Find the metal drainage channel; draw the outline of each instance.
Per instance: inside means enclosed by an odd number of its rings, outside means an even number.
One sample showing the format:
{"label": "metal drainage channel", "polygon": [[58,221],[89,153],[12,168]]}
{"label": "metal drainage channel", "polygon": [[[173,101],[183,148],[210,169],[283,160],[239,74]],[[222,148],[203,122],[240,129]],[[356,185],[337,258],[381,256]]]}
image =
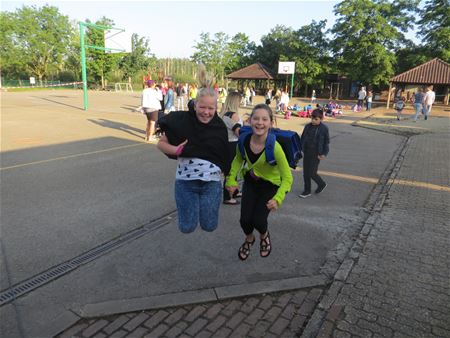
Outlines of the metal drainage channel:
{"label": "metal drainage channel", "polygon": [[64,275],[87,263],[92,261],[113,250],[148,233],[152,232],[169,223],[176,215],[176,210],[158,219],[146,224],[141,227],[131,231],[115,239],[100,245],[72,259],[53,267],[10,288],[5,290],[0,293],[0,306],[7,304],[28,293]]}

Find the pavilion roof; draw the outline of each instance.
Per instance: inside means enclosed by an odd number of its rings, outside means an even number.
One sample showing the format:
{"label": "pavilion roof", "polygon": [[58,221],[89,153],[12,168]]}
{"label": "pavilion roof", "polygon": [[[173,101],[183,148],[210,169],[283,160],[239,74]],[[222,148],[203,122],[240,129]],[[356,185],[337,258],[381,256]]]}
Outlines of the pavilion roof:
{"label": "pavilion roof", "polygon": [[247,79],[251,80],[262,79],[267,80],[267,79],[271,80],[275,78],[273,72],[266,66],[260,63],[256,63],[249,66],[243,68],[231,73],[226,76],[227,78],[236,79]]}
{"label": "pavilion roof", "polygon": [[427,62],[411,69],[392,78],[390,81],[396,83],[424,84],[445,84],[450,85],[450,64],[449,64],[438,58],[435,58]]}

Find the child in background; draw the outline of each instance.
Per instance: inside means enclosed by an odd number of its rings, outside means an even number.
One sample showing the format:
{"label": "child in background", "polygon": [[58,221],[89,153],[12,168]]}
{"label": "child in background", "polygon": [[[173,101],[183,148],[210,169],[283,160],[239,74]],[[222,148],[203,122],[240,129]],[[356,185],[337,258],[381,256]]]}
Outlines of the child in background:
{"label": "child in background", "polygon": [[282,203],[286,195],[290,191],[293,179],[285,154],[280,144],[276,141],[274,152],[276,165],[270,165],[266,160],[265,149],[267,136],[273,124],[273,112],[267,104],[259,104],[254,107],[250,116],[250,124],[252,128],[252,135],[245,134],[239,137],[244,137],[245,158],[241,157],[241,152],[237,151],[231,166],[230,173],[227,178],[226,186],[231,195],[238,188],[237,177],[241,171],[244,181],[242,195],[240,223],[246,237],[238,252],[239,259],[246,260],[250,254],[250,250],[255,241],[254,229],[260,233],[260,257],[268,257],[272,249],[267,220],[270,212],[276,210]]}
{"label": "child in background", "polygon": [[142,111],[146,115],[147,119],[146,132],[145,141],[150,142],[157,141],[155,134],[155,126],[158,119],[158,112],[161,107],[160,102],[162,99],[162,94],[156,88],[156,83],[152,80],[148,80],[145,84],[145,88],[142,93],[141,102]]}
{"label": "child in background", "polygon": [[311,178],[318,186],[315,192],[317,194],[321,193],[327,185],[318,174],[318,167],[321,160],[325,159],[329,151],[329,134],[328,127],[323,122],[323,111],[320,109],[315,109],[311,115],[311,123],[307,124],[304,129],[301,138],[301,142],[303,150],[303,166],[304,186],[304,190],[298,197],[305,198],[311,196]]}
{"label": "child in background", "polygon": [[[243,122],[238,112],[241,99],[240,92],[231,92],[227,97],[223,105],[221,110],[220,115],[226,125],[228,134],[228,138],[230,165],[235,156],[238,140],[240,129],[243,125]],[[223,196],[223,203],[231,205],[238,205],[239,201],[234,197],[240,197],[241,195],[238,188],[232,196],[225,187],[225,183],[224,181]],[[227,176],[229,172],[225,172],[224,175]]]}
{"label": "child in background", "polygon": [[399,98],[395,105],[395,108],[397,116],[397,117],[398,122],[401,118],[401,115],[403,110],[405,106],[405,101],[406,101],[405,97],[400,97],[402,98]]}

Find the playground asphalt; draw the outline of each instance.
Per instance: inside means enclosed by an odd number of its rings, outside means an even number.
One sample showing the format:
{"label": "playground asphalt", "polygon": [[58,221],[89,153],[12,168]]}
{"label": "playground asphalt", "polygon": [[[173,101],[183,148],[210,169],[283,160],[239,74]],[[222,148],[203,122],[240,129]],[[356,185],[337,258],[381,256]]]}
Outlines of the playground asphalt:
{"label": "playground asphalt", "polygon": [[[198,230],[187,237],[176,230],[176,216],[172,194],[174,163],[160,154],[153,145],[142,143],[143,119],[131,111],[136,97],[123,98],[128,111],[107,111],[93,108],[92,112],[76,111],[69,92],[66,98],[43,98],[58,101],[62,108],[54,112],[47,106],[29,108],[28,123],[24,125],[9,98],[2,97],[2,164],[2,191],[1,290],[8,290],[67,263],[74,266],[0,307],[1,337],[142,337],[208,337],[235,336],[266,337],[349,337],[353,336],[374,337],[444,337],[450,335],[447,317],[450,313],[449,274],[449,122],[448,117],[433,117],[428,121],[395,121],[382,109],[327,120],[332,139],[330,156],[321,165],[321,173],[329,185],[323,194],[302,200],[297,197],[301,190],[301,172],[296,170],[294,186],[282,208],[269,219],[274,248],[270,258],[262,259],[254,249],[248,261],[240,263],[236,253],[243,236],[238,225],[239,210],[234,206],[222,206],[219,230],[209,235]],[[300,130],[307,121],[295,117],[288,120],[279,119],[279,127]],[[27,129],[33,124],[42,132]]]}

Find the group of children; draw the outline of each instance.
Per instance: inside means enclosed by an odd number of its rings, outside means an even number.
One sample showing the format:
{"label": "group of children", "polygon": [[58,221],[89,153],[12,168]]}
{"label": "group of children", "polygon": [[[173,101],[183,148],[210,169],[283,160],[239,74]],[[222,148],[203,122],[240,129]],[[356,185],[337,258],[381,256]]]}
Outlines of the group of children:
{"label": "group of children", "polygon": [[[253,107],[249,120],[252,132],[239,135],[239,130],[242,124],[238,114],[227,109],[237,110],[237,105],[226,104],[228,100],[234,100],[231,92],[221,113],[222,119],[217,113],[217,94],[212,87],[213,79],[201,65],[198,73],[200,86],[193,111],[174,111],[158,120],[164,133],[157,145],[158,149],[171,158],[176,158],[178,162],[175,183],[175,199],[178,212],[178,224],[181,232],[189,233],[195,230],[198,224],[204,231],[214,231],[218,225],[219,209],[221,202],[234,200],[241,194],[240,224],[246,238],[238,250],[239,260],[246,260],[256,239],[255,230],[259,233],[260,246],[259,251],[261,257],[268,257],[273,249],[268,228],[268,215],[281,206],[293,183],[293,177],[283,149],[277,141],[273,150],[276,164],[266,162],[266,141],[274,122],[274,116],[271,108],[265,104],[258,104]],[[329,138],[328,129],[322,122],[324,112],[320,109],[315,109],[311,115],[311,122],[304,129],[301,138],[303,148],[304,190],[299,196],[305,198],[311,195],[311,179],[317,183],[316,193],[320,193],[327,185],[317,173],[319,163],[327,156],[329,149]],[[235,149],[239,137],[243,138],[245,156]],[[239,190],[238,177],[243,178],[242,194]],[[223,174],[225,177],[224,188],[221,183]],[[239,93],[235,99],[239,101]]]}

